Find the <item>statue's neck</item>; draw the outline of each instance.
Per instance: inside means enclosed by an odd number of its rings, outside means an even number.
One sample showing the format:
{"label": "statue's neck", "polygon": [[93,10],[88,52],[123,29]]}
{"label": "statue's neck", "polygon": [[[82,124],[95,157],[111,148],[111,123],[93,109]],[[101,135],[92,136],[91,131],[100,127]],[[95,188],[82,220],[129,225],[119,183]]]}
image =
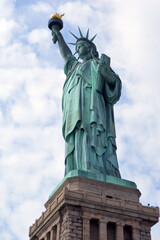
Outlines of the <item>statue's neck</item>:
{"label": "statue's neck", "polygon": [[90,56],[86,56],[81,60],[84,62],[85,62],[92,59],[93,58],[89,55]]}

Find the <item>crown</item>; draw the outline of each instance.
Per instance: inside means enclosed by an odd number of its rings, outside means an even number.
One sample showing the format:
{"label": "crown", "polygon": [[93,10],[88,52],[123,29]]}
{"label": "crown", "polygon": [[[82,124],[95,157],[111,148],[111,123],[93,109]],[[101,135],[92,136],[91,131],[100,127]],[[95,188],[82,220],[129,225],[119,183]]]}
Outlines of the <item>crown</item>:
{"label": "crown", "polygon": [[76,44],[80,41],[86,41],[92,45],[96,46],[95,45],[93,42],[93,41],[97,35],[97,34],[93,37],[90,39],[89,38],[89,28],[86,34],[86,36],[83,36],[83,35],[80,28],[78,27],[79,32],[80,34],[80,38],[75,35],[71,32],[70,32],[76,39],[77,40],[76,43],[68,43],[72,45],[78,45]]}

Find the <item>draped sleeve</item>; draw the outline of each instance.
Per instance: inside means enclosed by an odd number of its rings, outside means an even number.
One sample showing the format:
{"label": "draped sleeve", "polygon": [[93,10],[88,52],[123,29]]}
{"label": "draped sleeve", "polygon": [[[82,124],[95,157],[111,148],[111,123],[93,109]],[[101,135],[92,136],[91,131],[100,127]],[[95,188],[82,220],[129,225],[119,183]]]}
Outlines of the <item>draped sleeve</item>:
{"label": "draped sleeve", "polygon": [[69,57],[67,61],[64,66],[64,72],[66,76],[67,76],[72,73],[73,69],[74,70],[78,63],[78,61],[75,56],[71,55],[73,56]]}
{"label": "draped sleeve", "polygon": [[[107,78],[105,80],[105,100],[112,105],[114,105],[119,99],[121,95],[121,81],[118,75],[110,68],[109,72],[108,70]],[[111,83],[113,81],[116,83]]]}

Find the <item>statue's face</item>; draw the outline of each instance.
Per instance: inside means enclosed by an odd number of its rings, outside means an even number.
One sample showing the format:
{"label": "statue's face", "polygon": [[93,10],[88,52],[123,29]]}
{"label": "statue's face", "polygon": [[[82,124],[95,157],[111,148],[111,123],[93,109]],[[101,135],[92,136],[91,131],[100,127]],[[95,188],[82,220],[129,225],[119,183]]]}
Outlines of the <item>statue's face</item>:
{"label": "statue's face", "polygon": [[83,59],[90,55],[90,51],[91,47],[86,41],[79,41],[76,46],[76,49],[78,53],[80,59],[81,57],[82,61]]}

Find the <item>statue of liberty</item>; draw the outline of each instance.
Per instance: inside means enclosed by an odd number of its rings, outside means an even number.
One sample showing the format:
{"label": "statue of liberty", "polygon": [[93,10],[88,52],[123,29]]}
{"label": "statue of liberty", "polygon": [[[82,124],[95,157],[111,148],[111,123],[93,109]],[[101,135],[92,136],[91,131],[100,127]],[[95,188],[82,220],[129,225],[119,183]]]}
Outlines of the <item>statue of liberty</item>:
{"label": "statue of liberty", "polygon": [[63,121],[62,130],[65,141],[65,175],[74,170],[80,170],[106,176],[107,175],[113,176],[121,178],[116,154],[115,127],[113,109],[114,104],[119,100],[121,93],[121,81],[118,75],[110,68],[110,58],[104,54],[99,58],[96,46],[93,42],[95,36],[91,39],[89,39],[89,29],[84,37],[79,27],[80,38],[71,33],[77,39],[73,44],[78,55],[78,60],[72,52],[66,43],[61,33],[56,26],[52,26],[53,43],[58,42],[60,52],[65,62],[64,70],[66,77],[63,89],[62,107],[63,113]]}

